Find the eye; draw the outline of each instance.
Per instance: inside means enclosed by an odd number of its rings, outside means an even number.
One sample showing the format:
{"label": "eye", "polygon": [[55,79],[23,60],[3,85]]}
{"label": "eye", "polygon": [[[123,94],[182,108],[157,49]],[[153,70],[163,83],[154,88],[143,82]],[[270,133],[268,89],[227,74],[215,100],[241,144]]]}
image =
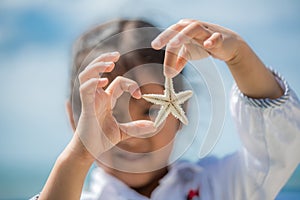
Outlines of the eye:
{"label": "eye", "polygon": [[148,118],[149,116],[151,120],[155,120],[156,117],[160,109],[160,106],[156,105],[152,105],[150,108],[145,110],[144,114],[148,116]]}

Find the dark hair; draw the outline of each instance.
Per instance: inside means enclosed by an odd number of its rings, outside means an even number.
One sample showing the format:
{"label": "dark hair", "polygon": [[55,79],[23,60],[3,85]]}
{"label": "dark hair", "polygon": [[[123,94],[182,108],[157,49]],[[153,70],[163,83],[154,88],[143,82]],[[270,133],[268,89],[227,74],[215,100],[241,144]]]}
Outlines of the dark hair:
{"label": "dark hair", "polygon": [[[71,76],[71,90],[70,99],[72,106],[75,122],[78,121],[81,111],[81,103],[79,93],[78,74],[93,60],[101,54],[106,52],[119,51],[121,56],[114,69],[111,73],[103,74],[102,76],[107,77],[111,82],[116,76],[121,76],[129,70],[136,66],[149,63],[154,63],[163,64],[164,56],[164,50],[155,50],[150,47],[151,42],[161,31],[153,25],[142,20],[131,20],[117,19],[98,26],[84,33],[75,43],[73,50],[73,58]],[[143,31],[138,31],[133,34],[129,30],[139,29],[142,28],[147,28]]]}

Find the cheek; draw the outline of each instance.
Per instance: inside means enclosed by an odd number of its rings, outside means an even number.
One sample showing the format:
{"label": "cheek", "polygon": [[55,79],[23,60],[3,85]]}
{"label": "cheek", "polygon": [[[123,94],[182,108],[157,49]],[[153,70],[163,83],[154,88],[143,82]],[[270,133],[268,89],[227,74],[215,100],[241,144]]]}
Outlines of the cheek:
{"label": "cheek", "polygon": [[146,115],[143,113],[145,108],[143,106],[139,105],[139,102],[143,100],[139,99],[141,100],[136,100],[132,98],[131,98],[129,102],[129,114],[132,121],[139,120],[146,120],[144,119],[148,120],[147,115]]}
{"label": "cheek", "polygon": [[165,122],[164,127],[160,130],[161,131],[151,138],[152,142],[155,146],[155,150],[157,150],[170,144],[170,146],[173,146],[173,143],[177,132],[179,128],[179,121],[171,115],[169,115]]}

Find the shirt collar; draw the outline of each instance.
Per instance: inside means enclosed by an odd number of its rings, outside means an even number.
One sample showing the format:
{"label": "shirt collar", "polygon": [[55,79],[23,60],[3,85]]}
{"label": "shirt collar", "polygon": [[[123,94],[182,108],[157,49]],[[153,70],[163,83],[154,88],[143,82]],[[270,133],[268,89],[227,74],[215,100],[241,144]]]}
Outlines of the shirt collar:
{"label": "shirt collar", "polygon": [[[96,167],[93,171],[91,175],[91,183],[90,188],[92,193],[96,194],[98,197],[98,199],[102,198],[107,195],[113,199],[124,199],[145,200],[150,199],[138,193],[134,190],[129,187],[123,182],[115,177],[107,173],[100,167]],[[178,161],[173,164],[169,166],[169,172],[159,181],[159,185],[153,192],[152,197],[154,193],[159,193],[161,189],[166,190],[171,186],[179,182],[183,183],[187,183],[193,181],[196,174],[200,174],[202,171],[202,167],[187,161]]]}

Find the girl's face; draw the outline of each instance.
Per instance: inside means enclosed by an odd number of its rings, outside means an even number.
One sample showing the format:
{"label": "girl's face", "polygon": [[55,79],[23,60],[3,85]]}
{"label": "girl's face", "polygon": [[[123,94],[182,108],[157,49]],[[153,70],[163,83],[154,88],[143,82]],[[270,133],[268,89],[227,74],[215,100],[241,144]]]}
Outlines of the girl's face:
{"label": "girl's face", "polygon": [[[161,173],[159,169],[164,168],[168,165],[168,160],[173,146],[173,142],[175,135],[179,128],[180,124],[178,120],[171,115],[169,115],[164,124],[159,128],[157,133],[151,137],[141,138],[131,138],[121,142],[109,151],[102,155],[103,160],[105,164],[101,164],[104,169],[130,186],[137,187],[150,182],[154,178],[158,176],[158,173]],[[160,108],[142,99],[137,100],[124,95],[118,101],[114,110],[114,115],[119,122],[128,122],[134,120],[153,120],[159,109]],[[148,84],[141,87],[142,94],[154,93],[155,94],[163,94],[163,86],[156,84]]]}

